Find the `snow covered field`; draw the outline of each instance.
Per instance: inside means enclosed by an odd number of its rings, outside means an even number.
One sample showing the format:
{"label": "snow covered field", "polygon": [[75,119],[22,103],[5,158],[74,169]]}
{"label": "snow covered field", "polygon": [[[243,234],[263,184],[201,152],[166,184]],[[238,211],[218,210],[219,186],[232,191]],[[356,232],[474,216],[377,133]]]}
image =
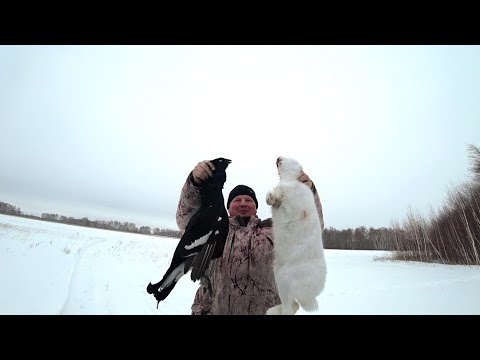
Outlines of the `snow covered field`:
{"label": "snow covered field", "polygon": [[[177,314],[188,315],[198,283],[194,283],[185,275],[166,300],[156,308],[156,300],[145,291],[147,283],[159,281],[169,264],[179,239],[158,237],[110,231],[40,221],[4,215],[0,215],[0,314]],[[329,314],[480,314],[480,266],[441,265],[412,262],[396,262],[375,260],[389,253],[377,251],[326,250],[328,272],[325,290],[319,297],[319,311],[312,315]],[[299,315],[310,314],[300,310]]]}

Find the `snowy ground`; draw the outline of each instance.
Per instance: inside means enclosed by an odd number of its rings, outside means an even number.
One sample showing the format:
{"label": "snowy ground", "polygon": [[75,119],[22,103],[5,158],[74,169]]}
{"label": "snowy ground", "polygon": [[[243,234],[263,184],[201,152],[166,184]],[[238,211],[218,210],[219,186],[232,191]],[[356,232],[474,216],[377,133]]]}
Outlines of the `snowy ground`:
{"label": "snowy ground", "polygon": [[[185,275],[166,300],[161,302],[157,310],[155,298],[145,292],[146,284],[160,280],[169,264],[178,239],[156,237],[80,227],[0,215],[0,314],[190,314],[190,308],[198,283],[194,283]],[[480,266],[441,265],[412,262],[396,262],[375,260],[389,253],[376,251],[326,250],[328,272],[325,290],[318,298],[320,309],[316,314],[480,314]],[[299,315],[310,314],[300,310]]]}

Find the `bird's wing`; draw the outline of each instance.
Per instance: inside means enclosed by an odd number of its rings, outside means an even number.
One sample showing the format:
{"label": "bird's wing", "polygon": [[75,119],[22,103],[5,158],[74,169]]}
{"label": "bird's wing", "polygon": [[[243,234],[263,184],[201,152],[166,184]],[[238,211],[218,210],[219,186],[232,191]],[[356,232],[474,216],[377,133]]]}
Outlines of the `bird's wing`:
{"label": "bird's wing", "polygon": [[199,253],[195,257],[193,261],[191,272],[191,277],[192,281],[195,281],[201,279],[208,267],[212,258],[216,245],[214,242],[213,244],[209,244],[205,245]]}
{"label": "bird's wing", "polygon": [[224,249],[229,230],[229,222],[228,215],[226,209],[222,210],[223,214],[224,221],[223,219],[221,224],[220,231],[220,239],[216,241],[216,244],[213,255],[212,254],[212,259],[220,258],[223,254]]}
{"label": "bird's wing", "polygon": [[182,259],[195,255],[201,250],[204,244],[208,241],[209,237],[212,232],[215,221],[212,221],[212,218],[216,218],[213,209],[209,208],[204,209],[200,208],[197,212],[191,219],[187,225],[186,229],[175,250],[173,258]]}
{"label": "bird's wing", "polygon": [[210,224],[214,223],[211,219],[216,216],[211,208],[203,209],[201,208],[191,219],[187,225],[186,229],[175,250],[169,267],[160,281],[154,284],[149,284],[146,291],[150,294],[163,291],[161,289],[166,289],[165,298],[173,287],[169,287],[174,282],[178,282],[181,277],[189,271],[197,253],[201,251],[204,245],[208,240],[213,230]]}
{"label": "bird's wing", "polygon": [[228,215],[225,210],[219,209],[215,222],[213,222],[212,231],[206,243],[195,257],[192,266],[191,279],[195,281],[201,278],[205,273],[212,259],[218,258],[222,256],[228,232]]}

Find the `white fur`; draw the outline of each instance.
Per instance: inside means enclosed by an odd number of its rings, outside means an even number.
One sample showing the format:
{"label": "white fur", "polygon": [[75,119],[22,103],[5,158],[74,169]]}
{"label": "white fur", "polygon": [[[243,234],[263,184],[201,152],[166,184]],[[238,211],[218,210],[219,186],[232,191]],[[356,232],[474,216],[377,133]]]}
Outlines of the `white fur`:
{"label": "white fur", "polygon": [[272,206],[273,236],[275,258],[273,267],[275,279],[280,298],[281,304],[271,308],[267,311],[267,315],[292,315],[296,313],[300,306],[307,311],[315,311],[319,308],[316,298],[324,288],[327,273],[323,247],[321,226],[312,191],[298,179],[302,171],[302,167],[296,160],[284,157],[279,157],[277,163],[280,180],[277,186],[266,194],[266,203]]}

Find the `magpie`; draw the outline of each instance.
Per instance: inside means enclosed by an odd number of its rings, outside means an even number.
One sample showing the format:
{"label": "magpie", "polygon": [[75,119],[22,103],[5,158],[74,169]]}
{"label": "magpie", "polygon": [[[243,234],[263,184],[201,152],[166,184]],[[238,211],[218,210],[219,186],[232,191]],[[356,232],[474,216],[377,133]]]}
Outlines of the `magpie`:
{"label": "magpie", "polygon": [[232,160],[224,158],[218,158],[210,161],[216,166],[212,177],[206,180],[200,190],[201,205],[199,209],[191,218],[174,252],[170,266],[160,281],[155,284],[149,283],[146,290],[149,294],[153,294],[158,304],[168,296],[180,278],[191,270],[191,280],[195,282],[203,277],[211,261],[222,256],[229,228],[229,221],[222,191],[226,178],[226,169]]}

